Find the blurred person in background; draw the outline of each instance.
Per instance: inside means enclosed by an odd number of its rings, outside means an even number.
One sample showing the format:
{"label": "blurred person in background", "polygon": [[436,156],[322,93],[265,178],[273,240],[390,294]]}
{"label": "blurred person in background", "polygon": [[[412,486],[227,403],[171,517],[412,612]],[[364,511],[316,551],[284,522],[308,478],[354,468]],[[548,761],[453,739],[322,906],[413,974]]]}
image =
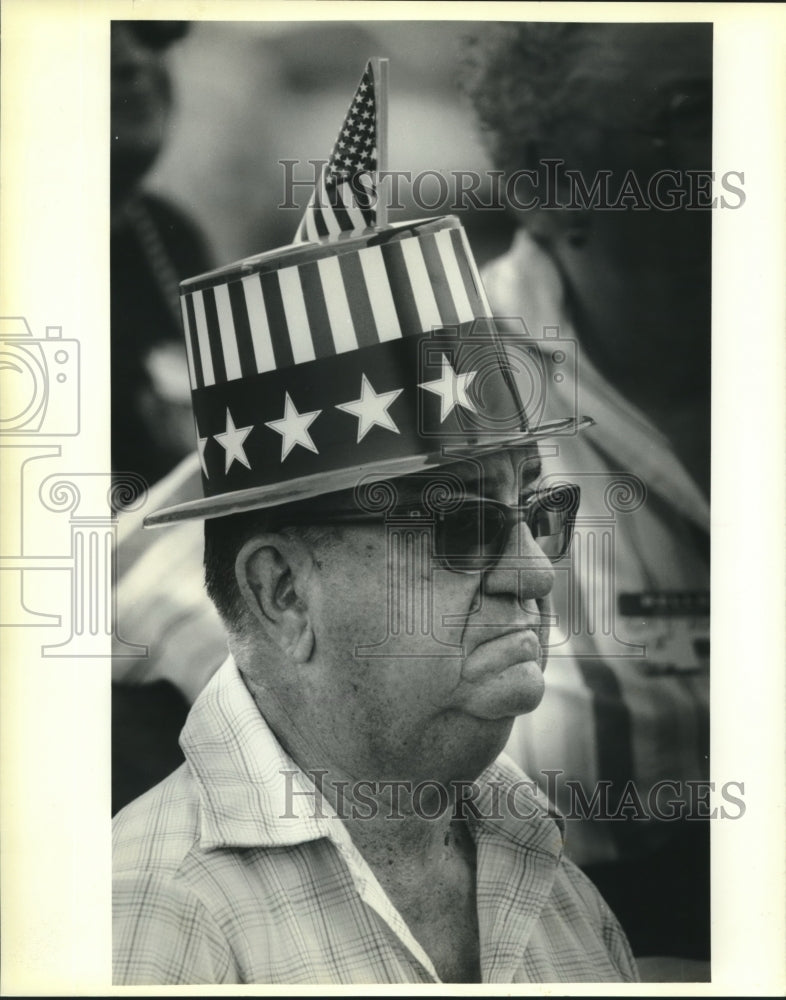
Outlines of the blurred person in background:
{"label": "blurred person in background", "polygon": [[[162,477],[193,447],[190,401],[177,286],[182,278],[207,269],[211,263],[203,236],[191,218],[171,201],[144,189],[143,182],[165,143],[172,105],[172,87],[167,63],[170,46],[185,35],[189,26],[181,22],[111,22],[111,153],[110,176],[111,376],[111,442],[113,475],[135,473],[151,484]],[[181,728],[189,706],[181,691],[166,678],[147,685],[114,684],[112,710],[113,767],[113,808],[134,797],[166,775],[183,760],[172,734]]]}
{"label": "blurred person in background", "polygon": [[[494,166],[520,181],[510,190],[519,227],[509,251],[486,268],[483,276],[495,316],[522,317],[532,336],[557,327],[563,341],[578,343],[576,377],[552,383],[546,409],[572,396],[598,423],[585,437],[562,443],[543,467],[555,474],[568,472],[582,485],[585,570],[571,614],[578,614],[582,625],[552,647],[547,693],[537,718],[517,722],[507,751],[536,778],[554,766],[582,784],[588,797],[601,781],[612,781],[611,808],[619,806],[626,788],[644,799],[660,779],[674,781],[684,795],[687,782],[708,778],[710,383],[710,212],[695,173],[711,169],[712,28],[702,24],[519,24],[484,26],[468,45],[465,82],[488,140]],[[673,955],[702,960],[709,959],[709,824],[693,815],[675,822],[639,817],[635,797],[620,820],[570,822],[566,850],[591,876],[619,915],[637,955]],[[589,566],[600,522],[614,520],[613,565]],[[585,198],[565,171],[580,173],[587,191],[599,176],[609,192]],[[608,505],[615,480],[629,501]],[[570,608],[566,579],[554,605]],[[600,628],[601,608],[613,622],[613,630]],[[565,811],[571,802],[559,793],[556,800]]]}
{"label": "blurred person in background", "polygon": [[178,293],[180,279],[210,268],[211,261],[201,230],[181,207],[142,186],[165,141],[172,108],[172,86],[167,63],[170,46],[185,35],[189,26],[182,22],[111,22],[111,249],[112,466],[115,473],[135,472],[151,484],[162,477],[192,448],[192,428]]}

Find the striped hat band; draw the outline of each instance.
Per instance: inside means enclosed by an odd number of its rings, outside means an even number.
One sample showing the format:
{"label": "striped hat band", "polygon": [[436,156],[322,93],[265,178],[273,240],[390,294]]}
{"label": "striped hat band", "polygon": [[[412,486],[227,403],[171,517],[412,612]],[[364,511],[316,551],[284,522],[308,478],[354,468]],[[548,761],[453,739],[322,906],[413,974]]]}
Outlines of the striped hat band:
{"label": "striped hat band", "polygon": [[197,389],[264,373],[467,322],[490,315],[487,299],[463,229],[454,217],[380,230],[372,237],[330,243],[293,246],[290,253],[273,252],[183,283],[181,302],[191,387]]}

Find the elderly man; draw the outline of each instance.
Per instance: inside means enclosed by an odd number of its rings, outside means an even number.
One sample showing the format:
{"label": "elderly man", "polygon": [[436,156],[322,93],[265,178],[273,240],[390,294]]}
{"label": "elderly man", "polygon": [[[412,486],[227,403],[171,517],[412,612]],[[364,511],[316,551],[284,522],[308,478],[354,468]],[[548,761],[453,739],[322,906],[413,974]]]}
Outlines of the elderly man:
{"label": "elderly man", "polygon": [[[542,610],[554,577],[549,562],[515,513],[497,544],[503,565],[484,551],[476,570],[433,569],[433,618],[452,621],[428,636],[402,634],[383,657],[372,655],[389,611],[388,541],[384,520],[353,523],[352,495],[337,495],[288,527],[288,511],[207,521],[206,569],[209,587],[226,620],[233,654],[196,703],[182,737],[188,765],[121,815],[116,889],[118,982],[389,982],[629,979],[636,975],[623,937],[608,909],[576,868],[561,859],[562,827],[530,793],[512,762],[498,758],[515,714],[535,709],[542,695],[545,658]],[[478,463],[450,467],[466,493],[517,511],[520,489],[529,490],[540,465],[533,448],[500,453]],[[409,515],[422,498],[424,483],[397,480],[398,499]],[[458,781],[473,782],[474,802],[445,809],[442,795],[454,797]],[[434,657],[433,637],[456,649]],[[418,597],[430,582],[424,577],[412,587]],[[349,523],[327,527],[334,513]],[[453,555],[457,538],[443,540]],[[504,797],[518,784],[517,798]]]}
{"label": "elderly man", "polygon": [[617,921],[584,875],[562,856],[563,825],[533,785],[501,752],[516,716],[534,710],[543,695],[554,562],[566,556],[580,494],[567,481],[539,489],[539,438],[579,432],[589,422],[573,415],[530,427],[509,374],[470,249],[457,219],[443,218],[297,244],[194,279],[182,285],[184,323],[205,497],[180,502],[147,518],[152,525],[204,517],[206,587],[226,627],[231,655],[195,701],[181,738],[186,764],[115,817],[114,976],[118,984],[595,981],[636,980],[636,967]]}

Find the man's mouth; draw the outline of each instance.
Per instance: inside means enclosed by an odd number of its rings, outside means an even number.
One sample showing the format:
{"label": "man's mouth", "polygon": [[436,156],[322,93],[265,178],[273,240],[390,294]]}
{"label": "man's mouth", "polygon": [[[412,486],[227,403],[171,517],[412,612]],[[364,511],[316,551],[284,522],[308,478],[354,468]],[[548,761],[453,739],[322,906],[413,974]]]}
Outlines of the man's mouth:
{"label": "man's mouth", "polygon": [[523,625],[518,627],[511,627],[505,630],[494,629],[492,634],[487,637],[471,636],[475,641],[465,658],[462,674],[462,678],[471,683],[477,682],[485,676],[500,672],[515,664],[536,664],[540,666],[543,662],[543,649],[541,639],[542,626]]}
{"label": "man's mouth", "polygon": [[543,697],[545,683],[543,674],[546,658],[537,634],[531,626],[509,627],[504,631],[498,628],[475,644],[463,659],[460,678],[453,692],[451,705],[470,715],[489,720],[509,719],[534,710]]}

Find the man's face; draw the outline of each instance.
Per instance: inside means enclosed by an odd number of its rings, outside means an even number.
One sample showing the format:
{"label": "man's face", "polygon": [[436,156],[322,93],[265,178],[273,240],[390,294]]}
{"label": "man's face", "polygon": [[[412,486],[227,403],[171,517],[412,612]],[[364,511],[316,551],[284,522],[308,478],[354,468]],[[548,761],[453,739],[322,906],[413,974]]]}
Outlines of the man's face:
{"label": "man's face", "polygon": [[[420,528],[413,517],[431,485],[433,501],[446,474],[435,473],[432,479],[393,480],[404,516],[346,528],[319,568],[320,583],[314,624],[320,672],[306,695],[345,748],[344,768],[359,778],[369,763],[389,776],[440,776],[452,768],[459,777],[488,763],[505,744],[514,716],[534,710],[542,698],[544,686],[547,598],[553,584],[553,569],[523,523],[513,528],[499,564],[483,572],[459,573],[433,563],[430,527]],[[451,488],[513,504],[531,487],[541,467],[535,448],[496,455],[481,462],[455,464],[446,469]]]}

